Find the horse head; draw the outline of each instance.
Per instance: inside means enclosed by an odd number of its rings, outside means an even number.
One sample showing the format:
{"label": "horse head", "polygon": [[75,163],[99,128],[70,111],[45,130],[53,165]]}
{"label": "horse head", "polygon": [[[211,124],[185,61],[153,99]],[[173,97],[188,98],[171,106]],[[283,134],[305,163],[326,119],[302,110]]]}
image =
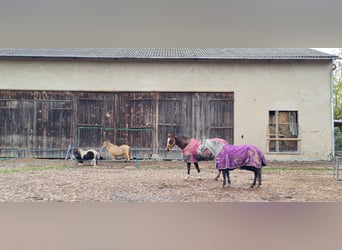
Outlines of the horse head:
{"label": "horse head", "polygon": [[207,149],[207,138],[203,136],[200,144],[197,151],[199,154],[203,152]]}
{"label": "horse head", "polygon": [[216,156],[219,154],[225,145],[225,143],[211,139],[206,138],[202,138],[200,145],[198,149],[198,151],[199,153],[204,151],[207,149]]}
{"label": "horse head", "polygon": [[106,148],[108,145],[108,141],[104,141],[102,147],[102,148]]}
{"label": "horse head", "polygon": [[73,152],[75,157],[78,158],[76,157],[81,157],[81,154],[79,149],[78,148],[74,148],[74,151]]}
{"label": "horse head", "polygon": [[173,133],[169,133],[168,135],[167,144],[167,148],[166,146],[167,151],[169,151],[173,148],[176,143],[175,134]]}

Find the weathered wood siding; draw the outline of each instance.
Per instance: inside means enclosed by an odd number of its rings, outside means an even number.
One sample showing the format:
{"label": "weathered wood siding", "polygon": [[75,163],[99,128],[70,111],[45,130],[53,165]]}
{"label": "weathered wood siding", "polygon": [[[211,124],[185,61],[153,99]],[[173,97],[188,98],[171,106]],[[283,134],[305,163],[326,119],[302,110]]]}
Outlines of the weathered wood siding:
{"label": "weathered wood siding", "polygon": [[88,92],[24,91],[0,91],[0,114],[2,119],[0,129],[0,157],[22,157],[63,158],[69,145],[87,148],[95,148],[100,150],[103,140],[108,140],[118,145],[127,144],[131,146],[133,150],[138,149],[139,158],[149,158],[153,154],[158,154],[163,158],[178,158],[179,154],[165,152],[167,135],[170,131],[186,136],[198,138],[202,136],[215,137],[221,137],[233,143],[233,93],[142,92]]}

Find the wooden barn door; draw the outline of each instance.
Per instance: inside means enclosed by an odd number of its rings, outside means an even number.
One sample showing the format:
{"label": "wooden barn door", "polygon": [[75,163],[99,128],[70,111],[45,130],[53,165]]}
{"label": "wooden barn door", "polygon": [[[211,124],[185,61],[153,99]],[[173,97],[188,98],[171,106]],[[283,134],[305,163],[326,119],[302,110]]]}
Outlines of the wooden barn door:
{"label": "wooden barn door", "polygon": [[216,94],[203,99],[204,104],[203,115],[207,120],[206,125],[208,129],[206,129],[206,135],[211,138],[223,138],[229,142],[230,144],[234,144],[233,138],[234,138],[233,134],[234,130],[234,112],[233,99],[232,95],[228,94]]}
{"label": "wooden barn door", "polygon": [[147,92],[129,92],[125,93],[116,93],[115,97],[114,110],[113,131],[107,133],[106,138],[110,140],[113,143],[118,145],[127,144],[131,147],[131,157],[146,158],[150,158],[153,152],[154,144],[155,111],[155,94]]}
{"label": "wooden barn door", "polygon": [[102,132],[104,113],[104,99],[98,96],[92,95],[90,94],[86,96],[80,96],[78,100],[77,111],[77,146],[84,148],[93,148],[97,149],[102,147]]}
{"label": "wooden barn door", "polygon": [[72,102],[69,100],[52,100],[41,100],[27,101],[23,102],[23,110],[25,110],[21,116],[21,119],[25,120],[27,125],[23,129],[27,139],[26,147],[31,151],[31,157],[54,158],[61,158],[65,156],[65,152],[70,142],[71,134],[72,112]]}
{"label": "wooden barn door", "polygon": [[223,138],[233,144],[233,119],[234,115],[233,102],[233,93],[191,93],[175,92],[173,93],[160,93],[158,96],[158,110],[157,114],[158,144],[159,155],[163,158],[171,158],[169,159],[181,158],[181,153],[179,148],[176,148],[170,152],[166,151],[167,134],[174,131],[176,134],[199,139],[203,136],[210,137],[216,137]]}
{"label": "wooden barn door", "polygon": [[20,127],[19,123],[20,111],[20,101],[13,98],[9,97],[4,94],[1,96],[0,105],[0,115],[2,120],[1,124],[0,135],[0,157],[17,157],[21,156],[19,151],[20,145]]}
{"label": "wooden barn door", "polygon": [[1,156],[12,157],[31,157],[54,158],[60,158],[64,157],[67,148],[70,142],[71,134],[72,112],[72,102],[65,93],[53,92],[31,91],[2,91],[0,99],[0,114],[3,120],[1,126],[0,134]]}
{"label": "wooden barn door", "polygon": [[168,134],[173,133],[180,134],[182,130],[182,120],[185,121],[186,111],[186,104],[183,97],[175,93],[158,93],[158,98],[157,131],[157,145],[158,151],[159,156],[165,159],[174,159],[180,157],[180,149],[176,147],[175,149],[169,152],[166,151],[167,142]]}
{"label": "wooden barn door", "polygon": [[153,152],[154,140],[155,114],[155,94],[151,93],[132,93],[128,101],[130,110],[129,109],[130,118],[128,136],[129,134],[128,141],[129,141],[133,151],[139,147],[139,152],[136,152],[138,158],[150,158]]}
{"label": "wooden barn door", "polygon": [[171,132],[190,137],[199,138],[203,136],[224,138],[233,144],[233,93],[195,93],[173,92],[127,92],[123,93],[113,92],[80,92],[26,91],[0,91],[0,113],[2,119],[0,134],[0,157],[27,157],[64,158],[66,150],[69,144],[85,148],[101,149],[103,140],[109,140],[115,144],[128,144],[134,149],[139,148],[139,158],[149,158],[154,153],[158,154],[163,158],[181,158],[180,149],[167,154],[166,149],[167,134]]}

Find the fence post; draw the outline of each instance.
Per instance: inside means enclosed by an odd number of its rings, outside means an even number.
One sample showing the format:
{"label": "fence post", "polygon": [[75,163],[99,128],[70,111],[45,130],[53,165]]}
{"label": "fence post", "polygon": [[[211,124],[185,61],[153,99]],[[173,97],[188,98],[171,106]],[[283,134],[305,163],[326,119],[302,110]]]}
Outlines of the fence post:
{"label": "fence post", "polygon": [[71,143],[70,143],[67,149],[67,151],[65,157],[65,162],[66,162],[69,156],[70,151],[71,147]]}
{"label": "fence post", "polygon": [[138,169],[138,145],[136,142],[135,146],[136,158],[136,169]]}

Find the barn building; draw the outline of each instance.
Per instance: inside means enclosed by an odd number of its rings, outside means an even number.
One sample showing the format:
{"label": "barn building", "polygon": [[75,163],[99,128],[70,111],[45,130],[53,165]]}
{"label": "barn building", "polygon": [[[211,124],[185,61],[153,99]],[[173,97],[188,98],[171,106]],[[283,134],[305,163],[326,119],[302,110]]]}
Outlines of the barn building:
{"label": "barn building", "polygon": [[97,49],[85,48],[33,49],[1,48],[0,53],[0,157],[20,157],[63,158],[69,145],[100,148],[104,139],[119,145],[128,144],[139,152],[139,158],[155,157],[161,159],[181,158],[180,151],[165,152],[167,133],[172,132],[190,137],[221,137],[233,144],[254,144],[260,147],[270,160],[326,160],[333,152],[332,75],[334,56],[310,49],[243,49],[221,48],[133,48]]}

